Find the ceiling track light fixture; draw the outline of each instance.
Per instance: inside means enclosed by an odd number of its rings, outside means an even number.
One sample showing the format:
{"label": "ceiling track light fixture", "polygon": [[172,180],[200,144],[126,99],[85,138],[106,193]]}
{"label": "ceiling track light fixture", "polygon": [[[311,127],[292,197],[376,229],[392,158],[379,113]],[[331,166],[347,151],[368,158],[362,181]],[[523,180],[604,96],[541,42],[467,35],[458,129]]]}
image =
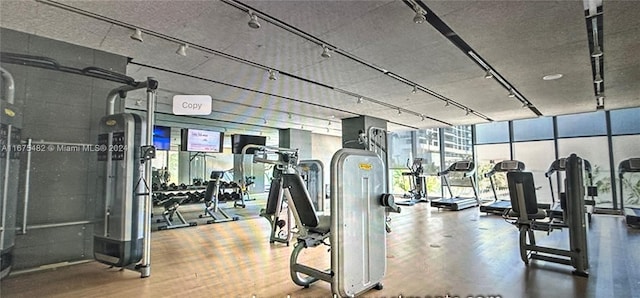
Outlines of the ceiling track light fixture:
{"label": "ceiling track light fixture", "polygon": [[272,80],[276,80],[278,79],[277,75],[278,71],[269,69],[268,71],[269,75],[269,79]]}
{"label": "ceiling track light fixture", "polygon": [[594,49],[594,50],[591,55],[593,58],[597,58],[602,56],[603,54],[603,53],[599,45],[596,45]]}
{"label": "ceiling track light fixture", "polygon": [[266,124],[267,124],[267,119],[265,118],[263,118],[263,123]]}
{"label": "ceiling track light fixture", "polygon": [[530,104],[527,102],[523,102],[522,108],[526,108],[530,107]]}
{"label": "ceiling track light fixture", "polygon": [[321,54],[321,57],[326,58],[331,58],[331,51],[326,45],[322,45],[323,50]]}
{"label": "ceiling track light fixture", "polygon": [[447,99],[447,101],[445,101],[445,105],[443,106],[447,107],[451,104],[450,103]]}
{"label": "ceiling track light fixture", "polygon": [[595,85],[596,84],[599,84],[603,82],[603,78],[602,77],[600,74],[601,73],[596,73],[594,80]]}
{"label": "ceiling track light fixture", "polygon": [[484,77],[485,79],[489,79],[493,78],[493,75],[491,69],[487,69]]}
{"label": "ceiling track light fixture", "polygon": [[425,115],[424,114],[420,114],[421,120],[422,121],[426,120],[425,119]]}
{"label": "ceiling track light fixture", "polygon": [[419,91],[418,90],[417,85],[414,85],[413,88],[412,93],[415,94]]}
{"label": "ceiling track light fixture", "polygon": [[469,108],[465,108],[465,115],[469,115],[470,113],[470,109]]}
{"label": "ceiling track light fixture", "polygon": [[361,104],[363,101],[363,97],[358,97],[357,100],[357,104]]}
{"label": "ceiling track light fixture", "polygon": [[596,96],[596,109],[599,110],[603,110],[605,107],[605,98],[604,94],[600,93],[600,94]]}
{"label": "ceiling track light fixture", "polygon": [[415,9],[416,14],[415,15],[413,18],[413,22],[417,24],[421,24],[425,22],[426,21],[426,17],[425,16],[427,13],[421,8],[416,6]]}
{"label": "ceiling track light fixture", "polygon": [[135,29],[134,33],[129,37],[132,39],[143,43],[142,32],[140,29],[136,28]]}
{"label": "ceiling track light fixture", "polygon": [[248,24],[249,27],[255,29],[259,29],[261,26],[259,22],[258,23],[258,18],[256,14],[253,12],[249,10],[248,13],[250,17]]}
{"label": "ceiling track light fixture", "polygon": [[398,108],[398,113],[399,115],[403,113],[402,112],[400,108]]}
{"label": "ceiling track light fixture", "polygon": [[180,55],[181,56],[186,56],[186,50],[188,47],[188,45],[186,44],[181,44],[176,52],[176,54]]}
{"label": "ceiling track light fixture", "polygon": [[508,97],[510,98],[514,98],[516,96],[513,90],[513,88],[510,88],[509,91]]}

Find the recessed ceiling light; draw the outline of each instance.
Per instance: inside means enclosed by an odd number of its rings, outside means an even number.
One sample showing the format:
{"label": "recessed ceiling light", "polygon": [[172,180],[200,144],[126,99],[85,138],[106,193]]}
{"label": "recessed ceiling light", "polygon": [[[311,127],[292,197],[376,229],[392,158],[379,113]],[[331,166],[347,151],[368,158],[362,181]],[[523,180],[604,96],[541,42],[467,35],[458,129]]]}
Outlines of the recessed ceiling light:
{"label": "recessed ceiling light", "polygon": [[547,81],[551,80],[555,80],[559,79],[563,77],[563,74],[550,74],[552,75],[547,75],[543,77],[543,80]]}

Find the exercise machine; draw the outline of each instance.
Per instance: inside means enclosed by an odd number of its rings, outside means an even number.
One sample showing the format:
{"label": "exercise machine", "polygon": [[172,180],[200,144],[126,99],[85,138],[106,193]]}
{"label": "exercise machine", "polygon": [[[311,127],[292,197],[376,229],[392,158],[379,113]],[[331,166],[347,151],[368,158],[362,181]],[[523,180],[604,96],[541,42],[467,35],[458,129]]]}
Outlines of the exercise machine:
{"label": "exercise machine", "polygon": [[495,182],[493,177],[496,173],[517,172],[521,172],[525,170],[525,163],[515,160],[505,160],[495,164],[493,168],[488,172],[484,174],[484,178],[489,178],[492,191],[494,197],[494,201],[488,204],[482,205],[480,207],[480,212],[499,214],[502,215],[507,210],[511,208],[511,201],[499,199],[496,188]]}
{"label": "exercise machine", "polygon": [[288,247],[293,234],[292,215],[289,207],[289,201],[283,198],[282,176],[287,173],[295,173],[298,165],[298,149],[281,148],[255,145],[250,145],[243,147],[243,154],[248,149],[254,147],[258,149],[254,151],[253,158],[253,162],[265,163],[274,165],[273,170],[273,178],[271,182],[266,204],[265,208],[260,210],[260,216],[268,220],[270,224],[270,233],[269,242],[273,243],[277,242],[286,244]]}
{"label": "exercise machine", "polygon": [[[438,173],[437,175],[443,177],[445,184],[450,196],[449,198],[431,199],[431,206],[434,207],[456,211],[478,206],[481,205],[477,191],[475,180],[475,166],[473,161],[457,161],[450,165],[447,170]],[[451,189],[451,186],[462,187],[469,187],[473,189],[474,197],[468,197],[454,196]],[[462,181],[469,179],[469,184],[462,183],[456,184],[450,184],[448,177],[451,173],[462,173],[463,175]]]}
{"label": "exercise machine", "polygon": [[[385,167],[381,159],[374,153],[364,149],[340,149],[332,158],[331,167],[330,215],[317,215],[302,179],[298,174],[283,174],[283,190],[300,222],[300,232],[290,258],[290,274],[294,283],[306,288],[316,281],[321,280],[330,283],[333,294],[339,297],[355,297],[373,288],[382,289],[382,282],[386,269],[386,221],[387,209],[400,213],[400,209],[394,202],[392,195],[385,193]],[[331,246],[331,269],[321,270],[299,263],[298,258],[305,249],[317,247],[323,245]]]}
{"label": "exercise machine", "polygon": [[[566,166],[566,158],[560,158],[560,159],[553,161],[545,175],[548,180],[551,192],[552,202],[548,209],[548,216],[554,219],[564,221],[564,215],[562,206],[565,204],[566,194],[565,194],[559,184],[557,195],[558,193],[558,199],[556,200],[555,192],[554,191],[552,177],[554,173],[560,174],[561,172],[565,172]],[[592,216],[594,205],[595,207],[595,198],[597,195],[597,187],[593,185],[592,167],[589,161],[585,159],[581,159],[583,163],[583,168],[587,175],[590,184],[587,187],[587,193],[590,199],[585,198],[585,207],[587,211],[588,219],[590,222]],[[561,179],[560,175],[558,179]],[[591,206],[590,208],[586,206]]]}
{"label": "exercise machine", "polygon": [[20,159],[21,151],[21,137],[23,117],[22,112],[14,103],[15,87],[15,83],[13,77],[10,72],[0,67],[0,72],[2,80],[2,92],[0,99],[0,138],[0,169],[1,184],[0,191],[2,198],[0,205],[0,280],[8,275],[12,269],[13,259],[13,249],[15,245],[18,188],[19,182]]}
{"label": "exercise machine", "polygon": [[[153,132],[156,93],[158,82],[151,77],[146,81],[120,87],[112,90],[107,97],[107,113],[99,122],[98,147],[105,149],[98,152],[97,173],[98,181],[96,185],[97,201],[104,205],[98,205],[97,216],[103,219],[94,225],[94,258],[98,261],[116,267],[133,269],[141,272],[141,277],[150,277],[150,243],[152,187],[152,172],[151,161],[155,156],[155,148],[153,144]],[[146,87],[147,99],[147,119],[137,114],[129,113],[115,113],[116,98],[123,102],[127,92]]]}
{"label": "exercise machine", "polygon": [[[572,273],[579,276],[588,277],[588,247],[586,230],[587,226],[585,215],[585,200],[582,161],[577,155],[573,154],[566,159],[566,177],[564,181],[566,192],[566,203],[565,208],[566,218],[565,225],[557,225],[552,222],[540,222],[547,217],[545,210],[538,208],[533,175],[529,172],[508,172],[507,176],[512,208],[505,217],[512,219],[512,223],[519,229],[519,244],[521,259],[527,266],[530,260],[540,260],[573,266],[575,269]],[[544,231],[548,233],[555,229],[559,229],[568,227],[570,249],[567,250],[540,246],[536,244],[534,231]]]}
{"label": "exercise machine", "polygon": [[175,191],[177,193],[161,194],[155,194],[158,199],[155,204],[164,207],[162,214],[162,219],[157,219],[156,222],[160,223],[164,221],[165,225],[159,226],[157,230],[165,230],[186,227],[197,226],[197,222],[187,222],[178,209],[182,205],[191,200],[190,196],[184,193]]}
{"label": "exercise machine", "polygon": [[321,160],[300,160],[297,166],[297,171],[305,182],[306,187],[312,199],[316,211],[323,212],[325,203],[324,178],[324,166]]}
{"label": "exercise machine", "polygon": [[409,164],[409,158],[407,161],[407,168],[411,171],[407,172],[403,172],[402,175],[410,178],[410,188],[409,193],[404,196],[410,199],[396,202],[397,205],[413,206],[417,203],[422,202],[428,202],[427,197],[426,182],[426,178],[424,174],[423,175],[424,170],[422,164],[424,159],[420,158],[414,158],[412,164]]}
{"label": "exercise machine", "polygon": [[205,193],[204,204],[205,204],[204,213],[199,215],[199,218],[210,217],[211,219],[207,220],[207,224],[217,223],[237,220],[240,218],[237,216],[230,216],[226,211],[222,210],[219,206],[219,200],[221,180],[224,175],[224,171],[212,171],[210,175],[210,180],[207,186]]}
{"label": "exercise machine", "polygon": [[[620,183],[620,196],[621,208],[625,217],[626,222],[628,226],[636,228],[640,228],[640,208],[634,207],[624,207],[624,197],[623,193],[624,185],[624,181],[629,181],[624,178],[624,173],[636,173],[640,172],[640,158],[630,158],[623,161],[619,163],[618,170],[619,179]],[[630,185],[633,187],[637,187],[637,185]],[[636,191],[636,196],[638,195]]]}

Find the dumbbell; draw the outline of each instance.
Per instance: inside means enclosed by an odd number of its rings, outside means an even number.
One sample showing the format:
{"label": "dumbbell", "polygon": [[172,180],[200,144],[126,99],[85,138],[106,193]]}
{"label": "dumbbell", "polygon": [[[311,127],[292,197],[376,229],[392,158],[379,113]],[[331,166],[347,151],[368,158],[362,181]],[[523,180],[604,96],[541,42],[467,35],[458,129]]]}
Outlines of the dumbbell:
{"label": "dumbbell", "polygon": [[159,189],[159,185],[156,183],[152,183],[152,190],[154,191],[158,191]]}

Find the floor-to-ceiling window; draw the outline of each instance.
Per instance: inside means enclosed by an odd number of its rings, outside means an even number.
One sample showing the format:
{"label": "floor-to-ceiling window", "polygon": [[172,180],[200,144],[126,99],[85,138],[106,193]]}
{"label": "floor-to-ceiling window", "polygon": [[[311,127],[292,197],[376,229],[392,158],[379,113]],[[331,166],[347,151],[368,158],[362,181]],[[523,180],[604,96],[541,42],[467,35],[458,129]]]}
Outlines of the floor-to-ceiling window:
{"label": "floor-to-ceiling window", "polygon": [[[478,189],[479,195],[482,201],[491,201],[495,199],[493,191],[491,188],[491,180],[484,175],[492,170],[495,164],[503,160],[509,160],[511,157],[509,130],[509,122],[494,122],[489,123],[476,125],[475,153],[478,182]],[[492,176],[498,199],[509,199],[503,197],[508,195],[508,189],[504,173],[497,173]]]}
{"label": "floor-to-ceiling window", "polygon": [[631,207],[640,208],[640,173],[626,173],[622,182],[623,190],[620,189],[620,181],[618,175],[618,167],[621,161],[631,158],[640,158],[640,108],[610,111],[612,142],[612,151],[616,173],[615,178],[616,182],[614,186],[617,190],[618,196],[618,207],[621,200],[625,207]]}
{"label": "floor-to-ceiling window", "polygon": [[441,197],[441,185],[440,180],[437,175],[441,168],[440,139],[440,134],[438,129],[428,129],[424,130],[415,131],[415,139],[416,137],[415,146],[416,144],[415,158],[423,158],[423,173],[425,177],[427,193],[428,196],[437,197]]}
{"label": "floor-to-ceiling window", "polygon": [[549,117],[517,120],[512,122],[513,128],[513,155],[515,160],[519,160],[525,164],[525,171],[532,173],[535,181],[537,198],[539,203],[549,203],[553,202],[550,181],[556,184],[554,179],[549,180],[545,175],[550,166],[556,158],[554,139],[553,119]]}

